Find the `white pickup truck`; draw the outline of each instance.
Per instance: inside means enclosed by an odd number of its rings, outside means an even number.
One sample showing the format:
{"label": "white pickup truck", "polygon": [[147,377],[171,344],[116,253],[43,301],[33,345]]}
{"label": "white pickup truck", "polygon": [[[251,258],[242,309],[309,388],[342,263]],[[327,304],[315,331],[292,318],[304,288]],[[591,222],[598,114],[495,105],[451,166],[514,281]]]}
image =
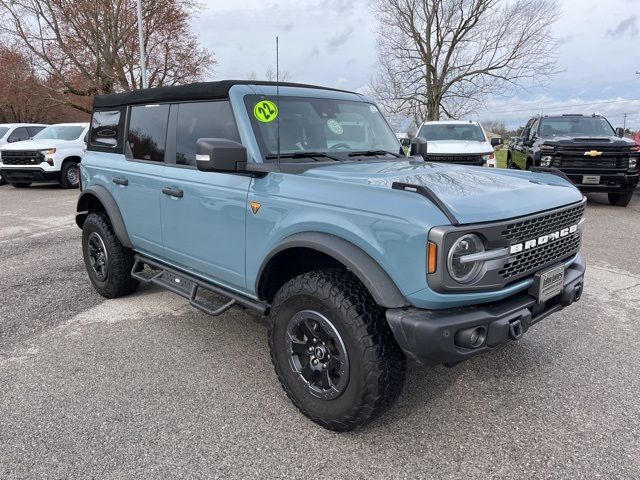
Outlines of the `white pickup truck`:
{"label": "white pickup truck", "polygon": [[460,121],[448,120],[446,121],[431,121],[423,123],[419,130],[417,136],[427,141],[427,152],[424,156],[426,161],[452,163],[477,166],[496,167],[496,160],[493,146],[501,144],[501,139],[493,139],[489,143],[483,128],[480,123],[472,121]]}
{"label": "white pickup truck", "polygon": [[78,188],[80,179],[79,166],[86,148],[86,143],[89,127],[89,123],[68,123],[48,126],[35,135],[32,139],[4,145],[0,149],[0,174],[9,183],[16,187],[27,187],[36,182],[58,181],[63,188]]}
{"label": "white pickup truck", "polygon": [[[27,140],[31,138],[47,126],[43,124],[13,123],[9,123],[7,124],[0,124],[0,147],[9,143],[12,143]],[[2,185],[6,182],[0,174],[0,185]]]}

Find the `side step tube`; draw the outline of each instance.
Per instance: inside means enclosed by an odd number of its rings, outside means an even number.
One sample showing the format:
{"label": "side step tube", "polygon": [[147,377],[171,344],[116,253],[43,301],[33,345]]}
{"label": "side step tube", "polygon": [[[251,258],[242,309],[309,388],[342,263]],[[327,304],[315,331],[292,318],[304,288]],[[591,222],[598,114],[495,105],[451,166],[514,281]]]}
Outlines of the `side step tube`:
{"label": "side step tube", "polygon": [[[132,277],[144,284],[152,284],[157,285],[189,300],[191,306],[207,314],[214,316],[219,316],[235,305],[241,306],[256,311],[262,315],[266,314],[269,308],[268,304],[241,295],[188,274],[141,255],[136,255],[134,264],[131,273]],[[229,300],[227,302],[219,306],[205,300],[197,299],[199,288]],[[145,265],[151,268],[150,275],[144,275]]]}

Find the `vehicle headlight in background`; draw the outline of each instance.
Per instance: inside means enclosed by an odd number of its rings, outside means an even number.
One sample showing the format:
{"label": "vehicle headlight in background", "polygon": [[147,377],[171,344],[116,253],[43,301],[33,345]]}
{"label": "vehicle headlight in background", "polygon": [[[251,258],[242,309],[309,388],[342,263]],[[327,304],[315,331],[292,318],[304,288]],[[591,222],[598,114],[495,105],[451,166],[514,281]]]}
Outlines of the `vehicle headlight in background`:
{"label": "vehicle headlight in background", "polygon": [[53,148],[49,149],[39,150],[41,151],[39,152],[45,155],[45,160],[50,166],[54,166],[54,161],[53,156],[54,156],[56,152],[56,148]]}
{"label": "vehicle headlight in background", "polygon": [[493,153],[482,155],[482,158],[484,162],[485,166],[489,167],[494,168],[498,165],[496,165],[495,153],[491,152]]}
{"label": "vehicle headlight in background", "polygon": [[637,167],[637,159],[635,158],[630,158],[629,161],[629,169],[636,169]]}
{"label": "vehicle headlight in background", "polygon": [[481,271],[485,261],[475,261],[468,258],[462,258],[471,255],[481,253],[485,251],[484,243],[478,235],[472,234],[467,234],[457,239],[449,251],[447,259],[448,270],[451,277],[458,283],[468,283],[474,280]]}
{"label": "vehicle headlight in background", "polygon": [[553,158],[550,156],[542,156],[541,159],[541,166],[546,167],[550,166],[552,162]]}
{"label": "vehicle headlight in background", "polygon": [[39,151],[45,155],[52,155],[56,153],[56,148],[50,148],[52,149],[47,149],[41,150]]}

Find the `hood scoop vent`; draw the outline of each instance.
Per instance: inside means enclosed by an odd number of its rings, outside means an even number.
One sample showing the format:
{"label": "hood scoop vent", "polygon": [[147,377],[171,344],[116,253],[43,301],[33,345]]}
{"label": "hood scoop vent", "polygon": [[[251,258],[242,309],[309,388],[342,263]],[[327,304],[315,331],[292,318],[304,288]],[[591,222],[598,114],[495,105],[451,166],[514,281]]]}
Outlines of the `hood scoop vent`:
{"label": "hood scoop vent", "polygon": [[392,189],[413,192],[423,196],[429,200],[445,215],[452,225],[456,226],[461,225],[459,221],[447,206],[432,190],[425,186],[398,182],[394,182],[392,185]]}

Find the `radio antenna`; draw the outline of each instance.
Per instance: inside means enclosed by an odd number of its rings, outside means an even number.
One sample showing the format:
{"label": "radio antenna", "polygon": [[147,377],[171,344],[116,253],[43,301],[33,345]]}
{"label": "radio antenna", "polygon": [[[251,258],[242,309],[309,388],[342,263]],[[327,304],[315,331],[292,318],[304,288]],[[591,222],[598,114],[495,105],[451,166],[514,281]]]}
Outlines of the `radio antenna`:
{"label": "radio antenna", "polygon": [[276,119],[277,137],[277,159],[278,169],[280,166],[281,143],[280,138],[280,108],[279,85],[279,39],[276,35],[276,105],[278,112]]}

